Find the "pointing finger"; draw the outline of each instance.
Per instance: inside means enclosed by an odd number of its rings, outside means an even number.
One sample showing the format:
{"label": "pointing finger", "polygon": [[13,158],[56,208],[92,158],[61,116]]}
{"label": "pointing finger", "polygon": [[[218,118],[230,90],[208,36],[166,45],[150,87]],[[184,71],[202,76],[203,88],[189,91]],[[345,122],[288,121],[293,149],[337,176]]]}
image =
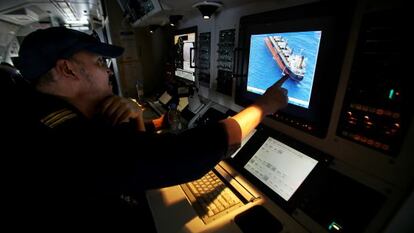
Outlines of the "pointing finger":
{"label": "pointing finger", "polygon": [[288,76],[290,75],[286,74],[280,78],[275,84],[277,86],[281,87],[284,82],[290,77]]}

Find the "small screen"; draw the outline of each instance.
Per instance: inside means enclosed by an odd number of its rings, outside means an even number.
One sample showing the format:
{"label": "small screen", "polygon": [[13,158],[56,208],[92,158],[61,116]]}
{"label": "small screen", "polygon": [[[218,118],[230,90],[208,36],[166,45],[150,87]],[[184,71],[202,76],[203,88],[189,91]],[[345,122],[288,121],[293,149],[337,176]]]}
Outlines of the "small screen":
{"label": "small screen", "polygon": [[286,201],[288,201],[315,167],[317,165],[318,161],[302,153],[271,137],[268,137],[264,143],[246,164],[244,168],[257,178]]}
{"label": "small screen", "polygon": [[194,50],[196,33],[188,33],[184,34],[176,35],[174,36],[175,58],[175,76],[194,82],[195,80],[195,74],[194,76],[195,69]]}
{"label": "small screen", "polygon": [[288,90],[289,103],[307,109],[310,102],[314,78],[322,32],[323,31],[305,31],[301,32],[292,32],[264,34],[252,34],[250,40],[250,49],[247,84],[247,91],[252,92],[257,94],[261,94],[284,74],[288,74],[290,78],[282,86]]}

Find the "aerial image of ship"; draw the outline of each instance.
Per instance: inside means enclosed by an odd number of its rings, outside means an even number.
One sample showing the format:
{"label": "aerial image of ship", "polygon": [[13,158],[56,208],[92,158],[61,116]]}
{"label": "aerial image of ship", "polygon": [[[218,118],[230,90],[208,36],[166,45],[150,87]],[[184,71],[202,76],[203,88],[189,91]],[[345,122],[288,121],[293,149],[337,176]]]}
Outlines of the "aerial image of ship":
{"label": "aerial image of ship", "polygon": [[268,36],[264,38],[264,39],[267,46],[269,50],[272,54],[273,58],[281,69],[283,73],[289,75],[290,78],[296,81],[302,81],[304,77],[306,70],[305,57],[301,53],[295,54],[292,49],[288,46],[287,40],[281,36]]}

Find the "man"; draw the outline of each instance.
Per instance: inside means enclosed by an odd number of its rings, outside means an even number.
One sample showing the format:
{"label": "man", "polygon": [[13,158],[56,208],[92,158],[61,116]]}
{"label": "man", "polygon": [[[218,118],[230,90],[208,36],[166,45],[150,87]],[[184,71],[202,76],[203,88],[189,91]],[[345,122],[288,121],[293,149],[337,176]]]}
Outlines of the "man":
{"label": "man", "polygon": [[[266,115],[273,113],[287,104],[286,90],[281,87],[286,77],[280,80],[252,105],[246,108],[234,116],[210,126],[190,129],[178,135],[161,135],[144,132],[141,107],[128,99],[113,95],[109,78],[112,73],[107,67],[104,59],[108,57],[114,58],[122,54],[123,48],[103,43],[84,33],[61,27],[56,27],[34,31],[26,37],[21,46],[16,66],[33,87],[33,91],[26,96],[26,102],[15,109],[20,127],[17,131],[29,139],[30,150],[37,151],[38,156],[28,156],[19,161],[20,186],[25,188],[29,199],[23,198],[22,213],[28,214],[27,209],[33,210],[43,208],[41,216],[53,217],[54,221],[35,221],[39,225],[57,222],[66,227],[78,226],[87,222],[89,226],[121,226],[128,217],[119,211],[118,206],[125,195],[139,195],[148,189],[180,184],[200,177],[210,170],[219,162],[238,148],[242,139],[259,124]],[[132,219],[133,224],[139,224],[140,219]],[[64,214],[73,211],[77,214],[68,216]]]}

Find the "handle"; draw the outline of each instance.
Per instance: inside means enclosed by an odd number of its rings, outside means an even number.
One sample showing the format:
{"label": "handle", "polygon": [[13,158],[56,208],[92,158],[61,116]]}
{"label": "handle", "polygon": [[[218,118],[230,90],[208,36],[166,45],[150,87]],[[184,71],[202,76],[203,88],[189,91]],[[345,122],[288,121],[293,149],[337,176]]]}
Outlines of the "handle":
{"label": "handle", "polygon": [[240,76],[240,75],[236,73],[239,69],[238,69],[240,65],[241,61],[240,63],[239,58],[240,60],[239,56],[242,51],[243,51],[242,48],[235,48],[233,52],[233,77],[236,78]]}
{"label": "handle", "polygon": [[195,47],[191,47],[193,48],[190,48],[190,68],[197,68],[196,65],[193,66],[192,64],[194,59],[194,65],[195,63],[194,54],[195,54],[194,51],[195,51]]}

